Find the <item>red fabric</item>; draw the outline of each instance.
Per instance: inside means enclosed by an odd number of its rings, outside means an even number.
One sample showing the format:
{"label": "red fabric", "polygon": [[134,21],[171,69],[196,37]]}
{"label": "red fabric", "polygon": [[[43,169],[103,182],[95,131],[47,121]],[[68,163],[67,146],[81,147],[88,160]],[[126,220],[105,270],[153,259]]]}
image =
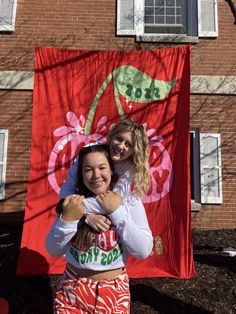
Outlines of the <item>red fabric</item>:
{"label": "red fabric", "polygon": [[150,161],[152,180],[152,187],[143,200],[154,238],[154,249],[152,255],[145,260],[135,260],[130,257],[127,269],[130,277],[165,277],[190,278],[195,275],[193,259],[190,218],[189,116],[190,84],[190,46],[156,50],[130,51],[115,52],[77,51],[48,48],[37,48],[35,59],[34,97],[33,116],[31,158],[31,165],[21,249],[17,270],[17,275],[29,275],[62,273],[65,266],[63,258],[57,259],[50,257],[45,250],[45,237],[55,217],[55,206],[58,201],[59,190],[67,174],[70,164],[82,145],[89,142],[104,139],[112,123],[116,123],[124,116],[144,125],[149,135]]}
{"label": "red fabric", "polygon": [[9,306],[7,300],[3,299],[5,298],[0,298],[0,304],[1,314],[8,314],[9,312]]}

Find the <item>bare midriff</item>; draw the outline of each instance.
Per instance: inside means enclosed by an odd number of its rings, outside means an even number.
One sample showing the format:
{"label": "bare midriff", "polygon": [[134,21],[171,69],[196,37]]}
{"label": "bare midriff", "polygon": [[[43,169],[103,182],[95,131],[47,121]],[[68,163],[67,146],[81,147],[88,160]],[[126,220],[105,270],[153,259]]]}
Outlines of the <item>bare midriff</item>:
{"label": "bare midriff", "polygon": [[79,269],[69,263],[68,262],[68,267],[79,276],[82,277],[89,278],[95,281],[105,280],[109,280],[114,278],[118,276],[123,273],[124,268],[120,268],[111,270],[103,271],[97,271],[89,269]]}

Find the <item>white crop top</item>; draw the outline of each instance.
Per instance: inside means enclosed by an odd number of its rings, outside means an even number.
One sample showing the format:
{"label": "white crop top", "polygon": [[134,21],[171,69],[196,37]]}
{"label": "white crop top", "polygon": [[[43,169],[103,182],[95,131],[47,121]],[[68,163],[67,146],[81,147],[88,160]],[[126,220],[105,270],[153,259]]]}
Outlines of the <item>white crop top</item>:
{"label": "white crop top", "polygon": [[123,200],[123,204],[108,216],[112,222],[112,227],[104,233],[98,235],[96,244],[91,247],[89,251],[85,252],[79,250],[73,240],[74,235],[76,234],[78,221],[64,221],[59,217],[57,217],[47,236],[46,243],[46,248],[50,255],[55,256],[65,256],[66,261],[78,268],[83,269],[90,269],[102,271],[124,267],[129,254],[136,258],[141,259],[145,258],[151,253],[153,245],[153,240],[151,231],[149,227],[144,207],[140,199],[135,194],[131,193]]}

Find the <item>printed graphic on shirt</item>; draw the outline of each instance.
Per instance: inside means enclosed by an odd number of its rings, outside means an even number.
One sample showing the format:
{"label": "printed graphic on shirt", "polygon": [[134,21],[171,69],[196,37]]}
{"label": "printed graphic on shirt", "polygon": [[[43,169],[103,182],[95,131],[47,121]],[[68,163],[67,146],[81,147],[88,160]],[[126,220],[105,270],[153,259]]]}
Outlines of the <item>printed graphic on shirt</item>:
{"label": "printed graphic on shirt", "polygon": [[96,262],[97,263],[104,266],[109,265],[113,263],[122,255],[123,251],[122,245],[119,241],[119,236],[114,230],[110,229],[103,233],[98,235],[93,246],[87,251],[81,251],[77,248],[75,243],[70,243],[73,245],[70,249],[70,253],[78,264],[84,265]]}

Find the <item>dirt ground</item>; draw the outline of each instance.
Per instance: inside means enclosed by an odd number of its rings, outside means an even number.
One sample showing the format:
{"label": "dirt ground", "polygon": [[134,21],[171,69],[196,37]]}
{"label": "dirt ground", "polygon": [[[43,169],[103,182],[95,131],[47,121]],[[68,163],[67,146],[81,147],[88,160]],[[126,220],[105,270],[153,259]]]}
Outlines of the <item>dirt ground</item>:
{"label": "dirt ground", "polygon": [[[236,257],[232,257],[223,252],[223,248],[231,247],[236,248],[236,229],[228,230],[204,231],[193,230],[194,258],[197,276],[193,279],[185,280],[166,278],[134,279],[130,279],[131,293],[132,298],[131,305],[131,314],[136,313],[160,313],[167,314],[182,313],[191,314],[200,313],[231,314],[236,313]],[[22,223],[18,221],[14,223],[10,222],[3,222],[0,218],[0,298],[4,298],[8,301],[10,314],[26,314],[30,313],[39,314],[48,314],[52,313],[52,300],[59,276],[44,276],[25,278],[15,276],[16,265],[19,248],[22,229]]]}

